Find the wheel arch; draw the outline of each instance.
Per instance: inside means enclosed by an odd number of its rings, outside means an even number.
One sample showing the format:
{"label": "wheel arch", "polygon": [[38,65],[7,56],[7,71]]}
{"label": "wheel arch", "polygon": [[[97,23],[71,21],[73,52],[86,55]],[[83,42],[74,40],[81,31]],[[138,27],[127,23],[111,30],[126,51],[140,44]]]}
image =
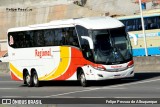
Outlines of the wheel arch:
{"label": "wheel arch", "polygon": [[84,73],[83,69],[80,67],[78,67],[77,70],[77,80],[78,80],[80,73],[83,72]]}

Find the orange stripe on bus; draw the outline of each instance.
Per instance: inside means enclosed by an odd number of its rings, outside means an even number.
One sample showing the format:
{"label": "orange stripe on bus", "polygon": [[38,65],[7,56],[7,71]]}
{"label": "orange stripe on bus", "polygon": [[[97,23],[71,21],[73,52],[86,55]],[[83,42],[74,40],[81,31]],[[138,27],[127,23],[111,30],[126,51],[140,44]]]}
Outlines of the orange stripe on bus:
{"label": "orange stripe on bus", "polygon": [[20,81],[20,79],[11,71],[10,70],[11,74],[11,79],[13,80]]}
{"label": "orange stripe on bus", "polygon": [[23,75],[21,71],[20,71],[16,68],[10,63],[9,64],[11,70],[15,75],[17,77],[21,79],[23,79]]}

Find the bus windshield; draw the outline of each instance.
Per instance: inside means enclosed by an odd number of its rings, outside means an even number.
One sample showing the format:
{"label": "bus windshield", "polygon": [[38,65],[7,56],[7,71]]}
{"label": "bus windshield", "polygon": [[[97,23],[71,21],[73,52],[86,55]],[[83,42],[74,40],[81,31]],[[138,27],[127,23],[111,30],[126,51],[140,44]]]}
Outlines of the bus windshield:
{"label": "bus windshield", "polygon": [[131,44],[128,36],[125,31],[125,28],[123,27],[119,28],[107,29],[95,30],[91,30],[91,35],[93,40],[94,46],[94,60],[96,63],[107,64],[117,64],[124,63],[128,61],[132,60],[132,55]]}

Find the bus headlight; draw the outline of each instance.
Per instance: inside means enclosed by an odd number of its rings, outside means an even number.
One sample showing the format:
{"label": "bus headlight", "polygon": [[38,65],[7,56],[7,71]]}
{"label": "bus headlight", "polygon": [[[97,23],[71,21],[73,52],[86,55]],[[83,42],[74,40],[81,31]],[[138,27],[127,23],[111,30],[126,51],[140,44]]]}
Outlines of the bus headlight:
{"label": "bus headlight", "polygon": [[127,67],[130,68],[134,66],[134,61],[133,60],[129,62]]}
{"label": "bus headlight", "polygon": [[104,71],[106,71],[106,68],[104,66],[100,65],[101,66],[90,66],[97,70]]}

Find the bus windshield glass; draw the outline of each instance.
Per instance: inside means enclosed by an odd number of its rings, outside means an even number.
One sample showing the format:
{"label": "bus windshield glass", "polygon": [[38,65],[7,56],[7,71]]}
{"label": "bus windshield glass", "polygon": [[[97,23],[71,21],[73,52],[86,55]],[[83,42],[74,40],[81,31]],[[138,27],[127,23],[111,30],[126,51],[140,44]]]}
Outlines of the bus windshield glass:
{"label": "bus windshield glass", "polygon": [[94,60],[96,63],[107,64],[117,64],[124,63],[128,61],[132,60],[132,55],[131,44],[128,36],[125,31],[125,28],[123,27],[119,28],[107,29],[95,30],[91,30],[91,35],[93,40],[94,46]]}

